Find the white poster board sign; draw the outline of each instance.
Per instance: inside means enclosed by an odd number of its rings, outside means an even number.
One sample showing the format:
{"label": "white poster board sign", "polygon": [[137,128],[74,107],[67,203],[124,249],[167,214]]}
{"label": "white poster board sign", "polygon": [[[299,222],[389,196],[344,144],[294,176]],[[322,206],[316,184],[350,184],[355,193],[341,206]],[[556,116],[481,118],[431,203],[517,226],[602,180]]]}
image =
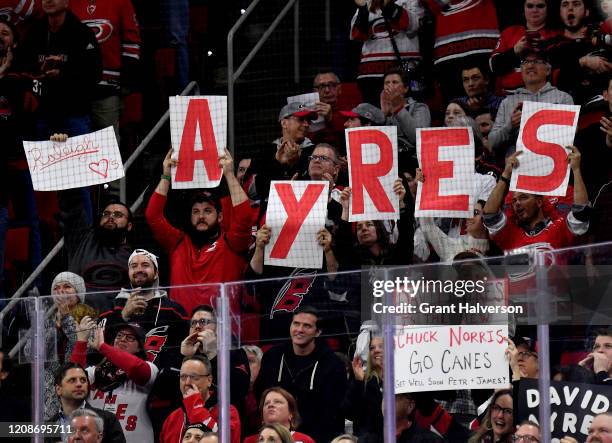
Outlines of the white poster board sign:
{"label": "white poster board sign", "polygon": [[174,152],[173,157],[178,160],[178,165],[171,170],[172,184],[173,189],[206,188],[218,187],[222,177],[222,171],[218,164],[218,156],[223,155],[226,144],[227,122],[227,96],[174,96],[169,98],[171,141]]}
{"label": "white poster board sign", "polygon": [[24,141],[23,145],[32,179],[34,191],[53,191],[83,187],[107,183],[122,178],[124,174],[123,163],[113,128],[108,126],[107,128],[91,133],[69,138],[64,142],[42,141],[38,142]]}

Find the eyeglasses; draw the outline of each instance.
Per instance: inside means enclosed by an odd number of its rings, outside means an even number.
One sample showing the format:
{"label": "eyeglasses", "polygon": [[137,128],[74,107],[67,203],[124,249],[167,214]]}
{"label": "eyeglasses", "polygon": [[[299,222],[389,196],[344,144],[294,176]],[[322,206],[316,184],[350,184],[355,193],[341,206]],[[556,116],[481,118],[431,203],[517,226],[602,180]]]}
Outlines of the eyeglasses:
{"label": "eyeglasses", "polygon": [[308,157],[309,159],[309,161],[317,160],[323,162],[329,162],[333,163],[335,161],[329,157],[322,155],[312,155]]}
{"label": "eyeglasses", "polygon": [[197,320],[191,320],[190,325],[191,327],[202,326],[206,326],[210,324],[216,324],[216,321],[212,319],[201,319]]}
{"label": "eyeglasses", "polygon": [[127,215],[119,211],[103,211],[101,214],[103,218],[108,218],[112,216],[113,218],[118,219],[125,217]]}
{"label": "eyeglasses", "polygon": [[521,66],[534,65],[546,65],[547,63],[546,61],[539,59],[523,59],[525,60],[521,60]]}
{"label": "eyeglasses", "polygon": [[544,9],[546,6],[547,5],[543,3],[537,4],[526,3],[525,5],[527,9],[531,9],[535,8],[540,9]]}
{"label": "eyeglasses", "polygon": [[125,334],[121,332],[116,335],[115,339],[118,340],[124,339],[128,342],[134,342],[138,339],[137,338],[135,335],[131,334]]}
{"label": "eyeglasses", "polygon": [[516,435],[516,434],[512,436],[512,441],[515,442],[520,442],[518,441],[529,443],[539,443],[539,439],[536,437],[528,435]]}
{"label": "eyeglasses", "polygon": [[312,118],[299,117],[297,116],[292,115],[287,118],[292,119],[293,119],[302,124],[311,122]]}
{"label": "eyeglasses", "polygon": [[513,415],[513,409],[509,408],[503,408],[499,406],[496,404],[495,403],[492,407],[492,412],[494,413],[498,413],[502,412],[504,416],[505,415],[509,415],[507,416]]}
{"label": "eyeglasses", "polygon": [[199,382],[202,378],[210,376],[210,374],[180,374],[179,379],[184,382],[190,379],[195,382]]}
{"label": "eyeglasses", "polygon": [[518,357],[524,359],[530,357],[538,358],[537,357],[537,353],[526,351],[521,351],[517,353]]}
{"label": "eyeglasses", "polygon": [[329,82],[327,83],[322,83],[318,85],[315,85],[314,88],[320,91],[321,91],[327,88],[331,89],[335,88],[340,84],[336,82]]}

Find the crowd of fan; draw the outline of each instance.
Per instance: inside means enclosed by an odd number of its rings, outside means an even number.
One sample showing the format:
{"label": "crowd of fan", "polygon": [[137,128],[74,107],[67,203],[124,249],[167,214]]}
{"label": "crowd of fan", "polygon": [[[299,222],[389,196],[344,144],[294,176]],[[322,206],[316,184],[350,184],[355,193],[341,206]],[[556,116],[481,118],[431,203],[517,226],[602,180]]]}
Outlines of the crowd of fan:
{"label": "crowd of fan", "polygon": [[[58,192],[68,264],[51,285],[55,315],[45,333],[55,344],[55,360],[46,364],[44,384],[45,420],[73,426],[72,442],[216,441],[218,429],[217,286],[205,284],[248,281],[230,294],[230,311],[236,316],[252,313],[253,328],[232,331],[249,345],[230,351],[230,441],[325,442],[383,441],[383,340],[377,332],[364,328],[350,364],[347,342],[359,334],[361,322],[360,278],[340,271],[360,270],[363,265],[405,265],[510,254],[532,246],[553,249],[610,240],[612,149],[612,25],[587,0],[524,0],[524,22],[499,31],[494,1],[355,0],[357,10],[347,27],[353,40],[364,41],[357,79],[362,99],[353,109],[339,109],[343,86],[335,72],[320,72],[312,84],[320,99],[312,109],[297,102],[281,107],[278,138],[255,155],[235,161],[229,151],[218,158],[224,181],[219,189],[195,191],[190,202],[181,227],[167,219],[174,156],[170,150],[163,161],[161,177],[147,204],[145,218],[159,248],[157,255],[132,243],[133,216],[126,203],[110,199],[95,219],[89,192],[81,188]],[[5,241],[9,201],[29,219],[31,266],[40,263],[42,249],[33,192],[21,142],[30,138],[58,142],[108,126],[118,127],[122,90],[136,80],[139,45],[138,26],[129,0],[101,2],[43,0],[37,15],[21,22],[0,21],[0,125],[5,152],[0,200],[0,238]],[[546,441],[535,422],[514,423],[516,388],[499,391],[444,392],[396,395],[397,440],[404,442],[473,442]],[[515,149],[523,101],[582,105],[579,129],[567,156],[573,177],[566,197],[553,199],[526,193],[508,194],[511,176],[520,159]],[[416,184],[426,181],[416,159],[416,127],[471,126],[474,132],[474,185],[477,196],[473,219],[414,219]],[[315,235],[325,260],[322,269],[288,268],[264,264],[264,251],[273,234],[265,219],[271,180],[329,180],[330,188],[325,225]],[[400,174],[393,187],[400,206],[400,220],[349,223],[349,189],[344,128],[396,125]],[[594,346],[576,366],[556,368],[557,379],[612,385],[612,330],[595,333]],[[507,350],[513,382],[539,376],[535,347],[517,335]],[[0,352],[0,392],[12,397],[16,407],[0,413],[0,421],[29,419],[19,391],[11,391],[12,365],[5,351]],[[612,414],[603,413],[593,419],[587,443],[612,442]],[[169,261],[169,291],[160,288],[159,254]],[[435,34],[429,42],[418,33],[425,16],[435,19]],[[2,333],[14,344],[18,320]],[[432,53],[431,79],[422,55]],[[612,6],[605,0],[600,2],[604,15]],[[275,345],[289,333],[290,342]],[[445,113],[432,105],[444,102]]]}

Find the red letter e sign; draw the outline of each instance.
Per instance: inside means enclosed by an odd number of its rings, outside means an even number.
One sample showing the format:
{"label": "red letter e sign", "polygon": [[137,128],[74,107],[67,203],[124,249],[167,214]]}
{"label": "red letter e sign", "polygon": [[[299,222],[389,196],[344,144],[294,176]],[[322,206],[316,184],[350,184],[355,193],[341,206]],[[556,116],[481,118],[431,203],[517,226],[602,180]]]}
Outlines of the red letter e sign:
{"label": "red letter e sign", "polygon": [[264,260],[265,264],[280,266],[320,269],[323,263],[322,247],[318,244],[316,234],[325,224],[329,187],[329,181],[272,181],[271,184],[266,215],[266,223],[271,229],[271,236],[270,243],[265,247]]}
{"label": "red letter e sign", "polygon": [[521,124],[516,147],[517,151],[522,151],[518,167],[514,172],[511,179],[510,190],[552,196],[565,196],[569,180],[569,172],[570,168],[567,162],[567,156],[569,152],[565,147],[573,143],[579,115],[580,106],[532,102],[523,102]]}
{"label": "red letter e sign", "polygon": [[397,130],[396,126],[373,127],[346,128],[345,132],[349,173],[349,181],[352,192],[350,204],[349,218],[350,222],[369,220],[399,219],[399,200],[393,192],[393,183],[398,178],[397,137]]}
{"label": "red letter e sign", "polygon": [[172,96],[170,100],[170,117],[171,139],[174,155],[178,160],[177,166],[171,170],[173,188],[177,189],[196,188],[210,188],[218,186],[222,176],[222,172],[218,164],[218,158],[223,152],[226,142],[227,108],[227,100],[225,96]]}
{"label": "red letter e sign", "polygon": [[474,200],[474,143],[471,128],[459,127],[442,128],[418,128],[416,134],[418,159],[425,179],[424,183],[418,183],[415,212],[415,217],[447,217],[468,218],[473,216]]}

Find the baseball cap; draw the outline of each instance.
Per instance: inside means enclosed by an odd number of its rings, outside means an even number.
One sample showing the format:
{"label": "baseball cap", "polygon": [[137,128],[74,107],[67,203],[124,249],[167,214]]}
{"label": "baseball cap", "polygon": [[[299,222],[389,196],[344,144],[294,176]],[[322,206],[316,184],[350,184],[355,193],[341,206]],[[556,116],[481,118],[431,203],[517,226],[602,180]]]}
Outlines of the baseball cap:
{"label": "baseball cap", "polygon": [[304,104],[299,102],[294,102],[286,105],[282,108],[279,114],[279,121],[280,121],[291,116],[300,117],[307,118],[305,117],[310,117],[314,120],[317,116],[317,113],[313,110],[309,108]]}
{"label": "baseball cap", "polygon": [[358,117],[364,118],[376,125],[381,125],[385,123],[385,117],[381,110],[372,105],[368,103],[361,103],[350,111],[340,111],[341,115],[348,117]]}

